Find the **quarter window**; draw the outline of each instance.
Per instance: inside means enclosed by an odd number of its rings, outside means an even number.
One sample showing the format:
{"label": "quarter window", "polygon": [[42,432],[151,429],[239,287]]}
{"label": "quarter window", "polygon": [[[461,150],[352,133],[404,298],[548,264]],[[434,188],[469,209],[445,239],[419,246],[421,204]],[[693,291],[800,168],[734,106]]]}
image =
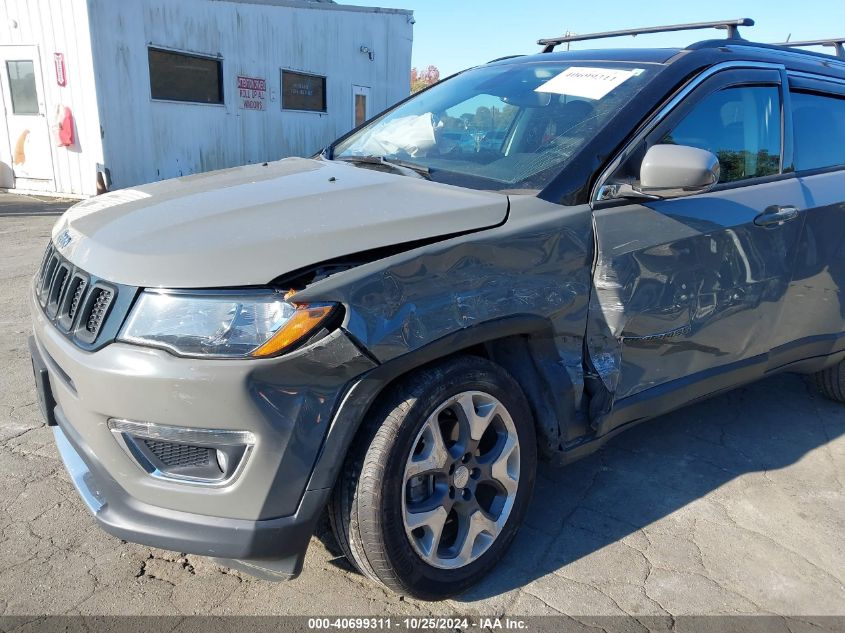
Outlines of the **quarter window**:
{"label": "quarter window", "polygon": [[793,117],[795,153],[794,158],[796,170],[808,170],[845,165],[845,98],[806,92],[793,92],[791,96]]}
{"label": "quarter window", "polygon": [[660,142],[692,146],[710,151],[718,157],[721,171],[720,182],[731,182],[777,174],[780,170],[781,126],[779,88],[774,86],[747,86],[726,88],[706,97],[693,108]]}
{"label": "quarter window", "polygon": [[221,59],[181,53],[153,48],[148,48],[151,95],[153,99],[208,104],[224,104],[222,75],[222,64]]}

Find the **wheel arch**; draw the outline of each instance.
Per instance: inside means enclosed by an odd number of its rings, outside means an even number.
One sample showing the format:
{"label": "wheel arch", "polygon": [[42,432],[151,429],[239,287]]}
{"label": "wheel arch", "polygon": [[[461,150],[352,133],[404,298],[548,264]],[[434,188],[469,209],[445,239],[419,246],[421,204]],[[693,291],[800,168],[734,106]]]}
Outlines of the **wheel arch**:
{"label": "wheel arch", "polygon": [[458,355],[479,355],[503,367],[521,387],[530,407],[538,439],[540,455],[549,458],[561,452],[568,437],[580,435],[587,429],[577,413],[581,390],[580,376],[574,380],[564,368],[554,342],[554,330],[549,319],[532,315],[507,317],[465,328],[381,365],[356,380],[343,395],[333,417],[307,486],[308,490],[332,488],[342,468],[344,459],[366,416],[378,403],[391,386],[413,371]]}

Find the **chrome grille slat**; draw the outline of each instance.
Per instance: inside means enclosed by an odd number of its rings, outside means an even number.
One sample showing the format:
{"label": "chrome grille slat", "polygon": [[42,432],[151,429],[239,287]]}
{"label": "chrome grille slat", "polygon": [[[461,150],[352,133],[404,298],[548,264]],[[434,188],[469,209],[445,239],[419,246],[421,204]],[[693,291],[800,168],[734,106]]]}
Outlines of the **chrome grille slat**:
{"label": "chrome grille slat", "polygon": [[58,265],[49,291],[46,309],[46,313],[48,317],[53,318],[56,316],[71,275],[71,269],[69,265],[63,263]]}
{"label": "chrome grille slat", "polygon": [[73,325],[74,320],[88,284],[88,277],[79,271],[75,271],[71,277],[66,291],[59,305],[57,322],[59,326],[63,331],[68,332]]}
{"label": "chrome grille slat", "polygon": [[47,301],[59,261],[58,256],[54,253],[49,259],[45,267],[44,274],[39,294],[39,300],[42,307],[46,306]]}
{"label": "chrome grille slat", "polygon": [[38,269],[36,288],[36,293],[40,295],[41,290],[44,282],[44,275],[45,277],[47,263],[53,253],[53,248],[51,243],[45,251]]}

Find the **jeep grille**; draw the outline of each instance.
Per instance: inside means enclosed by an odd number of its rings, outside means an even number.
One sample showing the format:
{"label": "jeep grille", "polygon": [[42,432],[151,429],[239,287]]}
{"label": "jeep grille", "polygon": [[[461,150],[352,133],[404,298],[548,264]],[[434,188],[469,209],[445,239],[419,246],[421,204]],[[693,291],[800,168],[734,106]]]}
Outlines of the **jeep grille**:
{"label": "jeep grille", "polygon": [[51,243],[45,254],[35,280],[35,294],[46,317],[63,333],[83,348],[89,348],[95,344],[107,321],[117,298],[118,288],[114,285],[94,277],[66,260]]}

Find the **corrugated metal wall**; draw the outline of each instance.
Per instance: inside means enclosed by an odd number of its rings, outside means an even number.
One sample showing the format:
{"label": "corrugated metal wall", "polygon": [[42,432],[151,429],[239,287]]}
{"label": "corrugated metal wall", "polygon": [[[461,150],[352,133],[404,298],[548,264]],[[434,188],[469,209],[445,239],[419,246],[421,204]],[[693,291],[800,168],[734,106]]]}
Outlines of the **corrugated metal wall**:
{"label": "corrugated metal wall", "polygon": [[[54,182],[50,186],[51,190],[78,195],[93,195],[96,191],[96,169],[102,158],[91,47],[88,31],[88,13],[86,0],[1,0],[0,5],[0,45],[34,45],[38,47],[47,119],[52,120],[57,105],[62,104],[70,107],[75,119],[75,143],[69,147],[57,147],[50,142]],[[10,165],[10,150],[3,110],[0,104],[0,162]],[[65,87],[57,85],[53,56],[58,52],[64,54],[67,78]],[[18,188],[46,188],[33,181],[24,182],[18,181]],[[0,81],[6,81],[5,68],[0,74]]]}
{"label": "corrugated metal wall", "polygon": [[[270,0],[260,3],[199,0],[88,0],[106,162],[115,187],[124,186],[240,164],[266,161],[292,155],[309,155],[352,127],[353,115],[352,84],[372,87],[370,111],[373,115],[407,95],[408,89],[413,27],[408,12],[366,10],[315,3],[311,9],[305,3]],[[153,101],[150,97],[147,45],[222,57],[225,102],[224,106]],[[327,76],[327,113],[282,111],[280,105],[280,68]],[[275,100],[269,100],[265,112],[238,109],[237,75],[264,78]],[[372,60],[360,50],[363,45],[375,53]]]}

